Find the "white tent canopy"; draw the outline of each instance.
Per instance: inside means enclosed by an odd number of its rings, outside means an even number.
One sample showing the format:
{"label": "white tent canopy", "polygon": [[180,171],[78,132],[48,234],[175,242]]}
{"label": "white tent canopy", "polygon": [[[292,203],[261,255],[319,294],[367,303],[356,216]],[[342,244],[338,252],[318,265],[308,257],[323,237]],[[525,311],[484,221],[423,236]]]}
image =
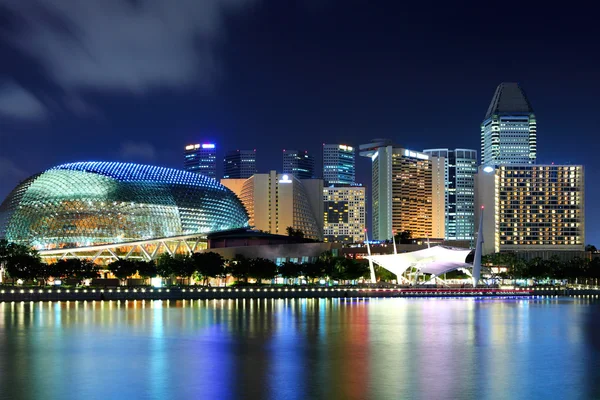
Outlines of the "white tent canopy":
{"label": "white tent canopy", "polygon": [[419,269],[421,273],[432,274],[438,276],[446,272],[461,268],[471,268],[473,265],[465,262],[467,257],[473,250],[441,246],[437,246],[412,252],[398,254],[367,256],[366,258],[395,274],[398,276],[402,275],[408,268],[413,267]]}

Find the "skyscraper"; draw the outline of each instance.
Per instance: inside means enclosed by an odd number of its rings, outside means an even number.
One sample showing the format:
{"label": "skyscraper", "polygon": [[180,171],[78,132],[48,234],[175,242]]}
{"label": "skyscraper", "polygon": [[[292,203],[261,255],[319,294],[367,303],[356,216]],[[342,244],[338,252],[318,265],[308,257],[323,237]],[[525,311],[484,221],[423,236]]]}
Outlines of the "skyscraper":
{"label": "skyscraper", "polygon": [[468,149],[427,149],[422,152],[433,157],[443,157],[445,160],[444,166],[445,206],[445,240],[473,240],[475,228],[475,189],[474,184],[477,171],[477,151]]}
{"label": "skyscraper", "polygon": [[323,179],[326,185],[349,185],[355,183],[355,149],[350,146],[342,144],[323,144]]}
{"label": "skyscraper", "polygon": [[506,251],[523,253],[528,258],[539,256],[545,258],[554,254],[569,252],[574,256],[581,256],[585,246],[584,189],[584,171],[582,165],[524,165],[480,166],[476,181],[477,191],[476,206],[483,208],[484,228],[483,254]]}
{"label": "skyscraper", "polygon": [[298,179],[310,179],[314,178],[314,157],[309,155],[307,151],[289,150],[283,149],[283,173],[292,175]]}
{"label": "skyscraper", "polygon": [[501,83],[497,88],[481,126],[481,165],[488,166],[518,164],[535,164],[537,151],[536,142],[536,119],[530,103],[523,90],[518,83]]}
{"label": "skyscraper", "polygon": [[224,159],[224,179],[247,179],[256,173],[256,150],[234,150],[227,153]]}
{"label": "skyscraper", "polygon": [[444,158],[433,157],[393,145],[389,140],[378,139],[371,143],[360,146],[360,155],[370,157],[372,161],[372,238],[378,240],[384,240],[392,238],[394,232],[410,231],[413,238],[444,238],[444,215],[445,201],[444,178]]}
{"label": "skyscraper", "polygon": [[185,146],[184,161],[184,168],[186,171],[198,173],[208,177],[216,179],[216,146],[212,143],[205,143],[203,144],[190,144]]}

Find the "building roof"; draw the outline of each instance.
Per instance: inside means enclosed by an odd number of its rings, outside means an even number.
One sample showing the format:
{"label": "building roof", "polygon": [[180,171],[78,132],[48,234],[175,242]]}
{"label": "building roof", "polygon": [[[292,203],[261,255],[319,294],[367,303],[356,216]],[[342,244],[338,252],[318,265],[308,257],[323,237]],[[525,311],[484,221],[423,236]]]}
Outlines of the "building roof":
{"label": "building roof", "polygon": [[397,275],[401,275],[411,266],[418,268],[421,272],[436,275],[456,269],[463,268],[472,267],[472,264],[467,263],[467,257],[471,254],[473,250],[443,246],[436,246],[407,253],[371,256],[366,257],[382,267]]}
{"label": "building roof", "polygon": [[315,240],[307,238],[293,236],[274,234],[257,230],[250,228],[237,228],[233,229],[207,233],[207,240],[234,239],[267,239],[280,241],[284,241],[288,243],[313,243]]}
{"label": "building roof", "polygon": [[485,119],[489,118],[495,114],[530,114],[534,112],[532,107],[525,93],[519,84],[515,82],[503,82],[497,87],[494,95],[486,114]]}

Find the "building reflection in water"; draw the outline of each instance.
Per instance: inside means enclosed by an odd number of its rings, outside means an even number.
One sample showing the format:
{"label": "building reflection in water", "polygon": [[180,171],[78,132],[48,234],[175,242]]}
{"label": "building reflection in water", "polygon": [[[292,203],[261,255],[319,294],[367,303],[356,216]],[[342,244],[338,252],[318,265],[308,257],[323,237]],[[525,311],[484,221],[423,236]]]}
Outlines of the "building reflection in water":
{"label": "building reflection in water", "polygon": [[53,399],[105,398],[116,399],[186,399],[190,398],[235,399],[239,398],[300,399],[478,398],[487,399],[524,398],[600,398],[599,353],[600,303],[596,297],[572,298],[541,297],[531,300],[515,299],[268,299],[94,302],[2,303],[0,309],[0,398]]}

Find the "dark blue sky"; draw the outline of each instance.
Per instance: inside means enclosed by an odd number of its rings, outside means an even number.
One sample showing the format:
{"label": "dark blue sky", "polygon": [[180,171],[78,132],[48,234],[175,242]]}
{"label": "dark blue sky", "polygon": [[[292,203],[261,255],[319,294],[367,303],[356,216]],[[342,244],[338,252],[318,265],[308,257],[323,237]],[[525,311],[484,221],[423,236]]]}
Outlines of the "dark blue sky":
{"label": "dark blue sky", "polygon": [[[595,11],[574,7],[554,8],[517,2],[463,4],[459,6],[434,2],[362,1],[158,0],[108,0],[96,3],[65,0],[0,0],[0,199],[24,177],[59,163],[82,160],[122,160],[181,167],[184,144],[212,139],[222,149],[257,148],[259,170],[280,169],[282,148],[306,148],[319,158],[322,142],[343,142],[357,146],[375,137],[388,137],[408,148],[453,147],[479,148],[479,126],[496,87],[501,81],[518,81],[525,88],[538,118],[538,162],[579,163],[586,167],[587,242],[600,244],[600,212],[594,208],[600,192],[594,182],[600,168],[596,117],[599,109],[598,44]],[[367,159],[358,160],[358,179],[369,185],[370,165]]]}

